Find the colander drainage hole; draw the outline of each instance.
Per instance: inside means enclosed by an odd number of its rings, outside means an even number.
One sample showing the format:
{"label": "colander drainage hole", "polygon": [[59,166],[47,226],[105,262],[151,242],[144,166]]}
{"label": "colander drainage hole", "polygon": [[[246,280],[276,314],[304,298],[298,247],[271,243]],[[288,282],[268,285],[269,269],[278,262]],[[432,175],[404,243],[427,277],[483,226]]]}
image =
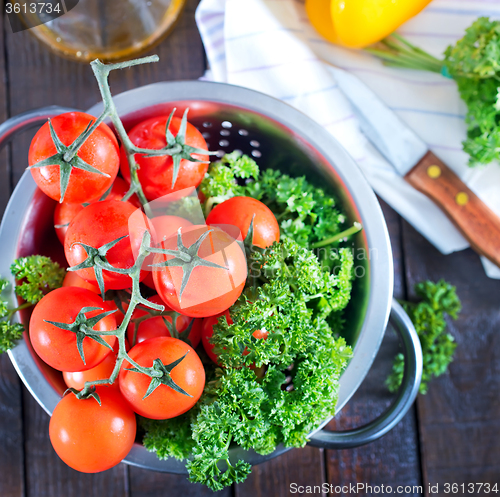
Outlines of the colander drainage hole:
{"label": "colander drainage hole", "polygon": [[232,123],[228,121],[223,121],[221,124],[221,125],[223,128],[227,128],[228,129],[232,127]]}
{"label": "colander drainage hole", "polygon": [[262,154],[259,150],[255,150],[255,148],[251,153],[252,156],[256,158],[260,158],[262,155]]}
{"label": "colander drainage hole", "polygon": [[220,140],[219,143],[220,146],[223,147],[227,147],[229,145],[229,141],[227,140]]}
{"label": "colander drainage hole", "polygon": [[205,128],[209,128],[212,127],[212,123],[210,122],[205,122],[201,125]]}
{"label": "colander drainage hole", "polygon": [[248,131],[244,129],[241,129],[238,131],[239,135],[244,136],[248,136]]}

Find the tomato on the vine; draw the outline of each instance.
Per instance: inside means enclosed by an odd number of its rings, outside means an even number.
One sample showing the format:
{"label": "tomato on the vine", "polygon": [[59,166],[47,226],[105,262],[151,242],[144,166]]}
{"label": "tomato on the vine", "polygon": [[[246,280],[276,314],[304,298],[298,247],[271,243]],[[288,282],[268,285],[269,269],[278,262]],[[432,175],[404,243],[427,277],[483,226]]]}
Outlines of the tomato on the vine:
{"label": "tomato on the vine", "polygon": [[184,218],[178,216],[170,215],[163,215],[152,218],[151,221],[155,229],[157,240],[157,244],[164,240],[174,235],[176,235],[180,227],[181,230],[193,226],[192,222]]}
{"label": "tomato on the vine", "polygon": [[279,242],[280,236],[280,230],[279,225],[272,211],[263,203],[251,197],[238,196],[230,198],[213,208],[206,220],[207,224],[212,225],[220,225],[221,229],[224,229],[224,225],[230,225],[235,226],[240,229],[242,237],[245,238],[248,232],[251,223],[253,218],[253,242],[257,247],[265,248],[271,245],[275,242]]}
{"label": "tomato on the vine", "polygon": [[[68,168],[79,160],[84,161],[71,168],[66,190],[63,196],[64,201],[74,203],[82,203],[98,199],[110,188],[118,172],[120,159],[117,139],[109,127],[102,122],[80,148],[74,161],[70,163],[62,161]],[[57,146],[51,134],[49,121],[40,128],[32,140],[29,151],[29,165],[34,179],[40,189],[54,200],[61,201],[61,172],[62,166],[56,163],[61,160],[64,153],[61,148]],[[95,122],[97,118],[82,112],[68,112],[55,117],[50,120],[55,134],[65,148],[71,145],[86,129],[89,124]],[[37,164],[47,159],[51,159],[59,153],[59,157],[53,159],[55,163],[39,167]]]}
{"label": "tomato on the vine", "polygon": [[55,408],[50,421],[49,434],[52,445],[59,457],[69,466],[78,471],[86,473],[94,473],[106,470],[116,465],[124,459],[130,451],[134,442],[137,428],[135,415],[118,391],[114,388],[103,386],[96,386],[96,392],[100,398],[101,406],[95,398],[79,399],[72,393],[66,394],[59,402]]}
{"label": "tomato on the vine", "polygon": [[[192,157],[205,162],[196,162],[185,159],[181,159],[177,177],[172,188],[174,173],[174,164],[171,156],[145,157],[140,154],[136,154],[135,159],[139,167],[137,173],[146,198],[151,201],[176,191],[199,185],[208,169],[209,156],[204,154],[192,154]],[[169,116],[165,115],[148,119],[138,124],[129,131],[128,135],[133,144],[141,148],[150,149],[161,149],[167,145],[166,134],[166,127]],[[185,141],[186,145],[199,149],[207,150],[207,144],[200,132],[191,124],[187,122]],[[126,154],[122,146],[120,168],[123,178],[130,182],[130,172]],[[174,136],[178,134],[181,122],[181,118],[173,117],[170,123],[169,130]]]}
{"label": "tomato on the vine", "polygon": [[155,254],[153,276],[156,289],[163,300],[173,309],[182,314],[193,317],[205,317],[215,315],[229,308],[237,299],[243,290],[247,275],[247,268],[245,256],[237,241],[223,230],[206,226],[192,226],[192,227],[181,230],[180,243],[177,236],[172,236],[161,243],[161,248],[173,251],[178,255]]}
{"label": "tomato on the vine", "polygon": [[[74,287],[63,287],[52,291],[43,297],[41,301],[34,307],[29,326],[29,336],[34,349],[41,359],[54,368],[63,371],[82,371],[93,368],[102,361],[109,353],[110,349],[88,336],[84,336],[82,346],[85,363],[82,359],[77,344],[77,336],[80,329],[75,325],[82,314],[88,319],[95,317],[113,309],[100,296],[87,289]],[[91,329],[105,332],[117,329],[114,315],[110,314],[101,318]],[[117,338],[112,335],[107,335],[100,337],[113,348]],[[82,308],[97,308],[98,309],[82,313]],[[62,329],[74,324],[75,330]],[[60,327],[51,323],[58,323]]]}
{"label": "tomato on the vine", "polygon": [[205,372],[201,361],[192,347],[180,340],[168,337],[158,337],[149,339],[134,346],[129,352],[129,357],[143,367],[152,367],[155,360],[159,359],[163,365],[167,367],[176,361],[182,358],[180,362],[171,369],[169,376],[176,386],[182,389],[185,393],[180,392],[165,384],[160,384],[149,396],[145,396],[152,382],[152,378],[142,373],[128,370],[133,367],[125,360],[120,371],[119,380],[120,391],[135,412],[145,417],[153,419],[169,419],[180,415],[192,408],[202,394],[205,383]]}
{"label": "tomato on the vine", "polygon": [[[134,254],[138,253],[144,232],[149,229],[154,239],[154,230],[144,214],[129,203],[115,200],[107,200],[91,204],[81,211],[71,222],[65,237],[65,254],[70,266],[75,266],[85,261],[88,256],[87,251],[81,244],[87,245],[96,249],[117,239],[124,237],[110,249],[105,256],[108,263],[114,267],[124,269],[131,268],[135,262]],[[102,273],[106,290],[111,289],[124,289],[131,286],[131,279],[129,275],[103,270]],[[76,271],[78,275],[84,279],[93,283],[97,282],[94,268],[83,268]],[[147,275],[144,270],[141,274],[141,280]]]}

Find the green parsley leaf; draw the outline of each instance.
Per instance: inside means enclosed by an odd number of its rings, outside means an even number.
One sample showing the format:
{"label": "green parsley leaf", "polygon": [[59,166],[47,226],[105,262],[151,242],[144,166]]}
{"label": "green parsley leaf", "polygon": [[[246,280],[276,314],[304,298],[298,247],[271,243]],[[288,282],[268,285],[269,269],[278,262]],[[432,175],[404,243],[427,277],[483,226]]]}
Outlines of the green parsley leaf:
{"label": "green parsley leaf", "polygon": [[[190,457],[187,463],[190,481],[205,484],[215,491],[244,480],[252,469],[247,462],[230,459],[230,449],[233,444],[265,454],[273,452],[279,443],[289,447],[303,447],[307,442],[307,435],[323,421],[334,414],[340,376],[352,354],[341,334],[344,320],[343,311],[349,302],[352,286],[354,258],[350,250],[341,247],[346,218],[337,206],[335,200],[303,178],[293,178],[274,170],[261,172],[253,159],[235,152],[212,164],[200,187],[200,192],[205,199],[204,208],[206,215],[213,206],[235,196],[250,196],[264,202],[277,217],[281,230],[281,241],[265,249],[246,245],[249,274],[245,290],[230,310],[232,325],[222,316],[214,327],[212,342],[222,368],[208,369],[204,393],[194,409],[180,418],[158,422],[149,420],[144,426],[146,430],[144,445],[162,457]],[[315,253],[308,248],[317,242],[322,242],[339,234],[339,240]],[[257,330],[268,331],[267,339],[257,339],[252,334]]]}
{"label": "green parsley leaf", "polygon": [[500,90],[500,21],[480,16],[466,31],[464,37],[457,41],[455,45],[448,47],[444,53],[444,60],[440,60],[413,45],[396,33],[383,40],[379,47],[365,49],[369,52],[383,59],[386,65],[404,68],[425,70],[440,73],[455,80],[461,97],[467,106],[466,122],[467,126],[467,139],[462,142],[464,151],[469,155],[469,165],[474,166],[491,162],[500,159],[500,104],[499,100]]}
{"label": "green parsley leaf", "polygon": [[[404,308],[414,325],[421,343],[423,355],[423,373],[419,391],[423,394],[427,393],[428,385],[432,378],[440,376],[447,371],[448,365],[452,362],[456,344],[452,335],[446,332],[447,324],[445,318],[446,314],[456,320],[461,309],[461,304],[456,292],[456,288],[443,280],[435,283],[429,281],[421,282],[415,286],[416,293],[423,299],[418,303],[402,302]],[[395,359],[392,372],[387,379],[386,384],[391,392],[397,391],[402,382],[404,370],[404,354],[398,354]]]}
{"label": "green parsley leaf", "polygon": [[11,323],[6,320],[2,320],[4,321],[0,321],[0,354],[5,352],[15,346],[17,341],[22,338],[24,330],[24,326],[19,323]]}
{"label": "green parsley leaf", "polygon": [[[11,323],[11,317],[14,311],[9,308],[8,301],[0,297],[0,354],[5,352],[15,346],[16,343],[22,336],[24,329],[23,325],[16,323]],[[0,279],[0,294],[9,287],[10,283],[5,279]]]}
{"label": "green parsley leaf", "polygon": [[456,80],[461,97],[467,105],[468,110],[466,115],[467,131],[467,138],[463,143],[464,151],[470,155],[469,165],[486,164],[494,160],[500,159],[500,110],[498,106],[498,98],[500,83],[500,21],[491,21],[485,17],[480,17],[466,31],[466,35],[453,46],[448,47],[445,53],[445,65],[449,73]]}
{"label": "green parsley leaf", "polygon": [[146,449],[156,452],[159,459],[165,459],[169,457],[173,457],[180,460],[186,459],[191,453],[195,445],[192,435],[191,422],[195,418],[198,411],[196,406],[186,413],[171,419],[163,420],[155,420],[139,417],[139,424],[145,432],[142,442]]}
{"label": "green parsley leaf", "polygon": [[40,301],[45,294],[54,289],[61,287],[66,273],[65,269],[61,268],[59,264],[53,261],[48,257],[37,255],[27,257],[23,257],[15,260],[11,266],[11,273],[20,283],[15,287],[16,294],[31,304],[35,304]]}
{"label": "green parsley leaf", "polygon": [[244,186],[239,186],[237,179],[243,180],[251,179],[257,180],[259,176],[259,168],[253,159],[236,151],[226,155],[219,161],[211,164],[208,172],[200,185],[199,190],[201,194],[205,197],[205,215],[207,215],[213,206],[235,196],[239,196],[246,195]]}

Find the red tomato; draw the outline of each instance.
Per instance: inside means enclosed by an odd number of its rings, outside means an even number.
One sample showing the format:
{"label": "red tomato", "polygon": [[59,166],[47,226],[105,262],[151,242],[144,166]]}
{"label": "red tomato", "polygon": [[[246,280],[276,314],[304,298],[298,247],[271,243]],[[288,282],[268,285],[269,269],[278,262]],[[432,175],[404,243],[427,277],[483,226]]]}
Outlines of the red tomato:
{"label": "red tomato", "polygon": [[[136,154],[135,158],[139,167],[138,176],[147,199],[151,201],[176,191],[199,185],[208,169],[208,162],[193,162],[182,158],[174,188],[172,188],[173,170],[173,161],[171,156],[145,158],[142,154]],[[166,126],[169,116],[160,116],[145,120],[130,130],[129,136],[133,144],[141,148],[154,149],[160,149],[166,146]],[[207,150],[207,144],[199,131],[188,122],[185,137],[185,143],[193,147]],[[124,178],[130,182],[130,176],[129,167],[125,151],[122,146],[120,169]],[[173,117],[169,129],[176,137],[181,122],[181,118]],[[193,154],[193,157],[203,161],[208,161],[210,156],[201,154]]]}
{"label": "red tomato", "polygon": [[74,218],[80,212],[84,209],[84,205],[79,203],[74,203],[65,202],[61,203],[58,203],[54,211],[54,227],[58,238],[60,242],[64,245],[64,241],[66,233],[70,223]]}
{"label": "red tomato", "polygon": [[[168,316],[153,316],[138,323],[134,342],[135,323],[133,321],[148,315],[147,311],[137,307],[132,314],[132,319],[127,328],[127,338],[129,342],[133,346],[150,338],[161,336],[171,336],[169,329],[165,323],[164,319],[171,325],[172,321],[172,317]],[[176,320],[176,330],[179,334],[186,330],[192,320],[190,317],[179,315]],[[157,294],[147,299],[156,304],[165,305],[162,299]],[[199,337],[196,343],[191,340],[191,346],[195,349],[199,342]],[[192,330],[189,336],[190,340],[196,338]],[[169,311],[167,305],[165,311]]]}
{"label": "red tomato", "polygon": [[[54,225],[56,233],[61,243],[64,244],[65,235],[70,223],[79,212],[84,209],[85,205],[66,202],[57,204],[54,213]],[[111,190],[104,200],[121,200],[128,191],[129,186],[122,178],[117,177],[114,182]],[[140,207],[140,203],[136,195],[134,195],[127,201],[136,207]],[[95,200],[91,203],[98,201],[99,200]]]}
{"label": "red tomato", "polygon": [[[110,188],[118,172],[120,159],[117,139],[111,130],[106,124],[102,123],[85,142],[79,150],[78,155],[83,161],[107,175],[105,175],[74,168],[72,169],[67,189],[63,201],[74,203],[81,203],[90,201],[98,198]],[[94,122],[96,118],[82,112],[70,112],[52,118],[51,122],[54,129],[61,142],[68,147],[84,132],[90,122]],[[31,169],[32,176],[40,189],[50,197],[57,201],[61,201],[60,178],[60,165],[51,165]],[[40,129],[32,140],[29,152],[29,165],[33,166],[57,153],[57,149],[51,136],[48,121]]]}
{"label": "red tomato", "polygon": [[[135,259],[134,254],[138,253],[144,232],[150,228],[150,224],[144,214],[129,203],[115,200],[105,200],[107,201],[93,203],[80,212],[71,223],[68,229],[65,240],[65,254],[70,266],[78,265],[87,258],[87,252],[79,243],[83,243],[96,249],[125,235],[127,236],[119,242],[108,251],[106,258],[110,265],[119,268],[130,268],[134,265]],[[103,269],[103,277],[106,289],[124,289],[131,286],[131,279],[128,275],[115,273]],[[88,281],[95,283],[97,281],[93,267],[77,270],[78,275]],[[147,275],[143,272],[141,280]]]}
{"label": "red tomato", "polygon": [[[237,299],[243,290],[247,275],[247,269],[246,260],[242,250],[236,241],[225,232],[218,228],[214,228],[203,241],[197,252],[201,264],[205,260],[223,267],[210,267],[199,265],[193,269],[181,295],[184,270],[182,266],[171,266],[155,268],[153,272],[154,283],[159,295],[171,308],[182,314],[193,317],[205,317],[215,315],[229,308]],[[206,226],[194,226],[181,231],[183,245],[189,248],[204,234],[212,228]],[[161,243],[162,249],[177,250],[177,236],[173,236]],[[173,259],[173,255],[155,254],[154,265]]]}
{"label": "red tomato", "polygon": [[148,271],[146,276],[142,281],[142,283],[146,285],[148,287],[154,290],[156,290],[156,287],[155,287],[153,278],[152,273],[151,271]]}
{"label": "red tomato", "polygon": [[[110,352],[103,361],[93,368],[85,371],[73,372],[63,372],[63,378],[68,388],[73,388],[79,390],[83,389],[85,382],[92,382],[98,380],[110,378],[116,363],[116,353]],[[116,381],[110,386],[113,388],[118,388],[118,382]]]}
{"label": "red tomato", "polygon": [[147,340],[136,345],[129,352],[130,357],[140,365],[144,367],[151,367],[155,359],[160,359],[165,366],[185,356],[181,362],[174,367],[170,373],[171,380],[191,396],[176,391],[166,385],[162,384],[147,397],[143,399],[151,382],[151,378],[141,373],[126,370],[132,366],[125,360],[119,375],[119,385],[122,394],[137,414],[153,419],[169,419],[180,415],[192,408],[202,394],[205,383],[205,373],[202,363],[194,349],[181,340],[168,337],[158,337]]}
{"label": "red tomato", "polygon": [[[54,368],[63,371],[84,371],[92,368],[104,360],[110,349],[98,343],[89,337],[85,337],[83,341],[83,347],[85,363],[81,359],[77,347],[77,338],[76,333],[57,327],[46,321],[70,324],[74,322],[83,307],[96,307],[102,309],[85,313],[86,318],[90,318],[107,311],[112,310],[110,306],[97,295],[89,290],[75,287],[63,287],[52,291],[43,297],[41,301],[35,306],[30,320],[29,329],[30,339],[34,349],[41,359]],[[116,329],[116,320],[112,314],[101,319],[92,329],[99,331],[110,331]],[[116,337],[111,335],[101,337],[111,346],[115,345]]]}
{"label": "red tomato", "polygon": [[57,405],[51,417],[49,428],[49,434],[52,445],[59,457],[69,466],[78,471],[86,473],[94,473],[106,470],[116,465],[126,457],[133,445],[136,434],[136,420],[135,415],[118,391],[113,388],[102,386],[97,386],[96,391],[100,398],[101,406],[94,398],[78,399],[71,393],[66,394]]}
{"label": "red tomato", "polygon": [[224,225],[230,225],[238,227],[240,229],[242,237],[245,238],[254,215],[253,228],[254,233],[253,238],[253,242],[257,247],[265,248],[271,245],[275,242],[279,242],[280,236],[280,231],[278,223],[272,211],[263,203],[253,198],[240,196],[231,198],[213,208],[206,220],[207,224],[212,225],[222,225],[220,229],[225,229]]}
{"label": "red tomato", "polygon": [[87,281],[80,277],[76,272],[72,271],[68,271],[63,281],[62,287],[78,287],[87,289],[97,294],[100,294],[100,291],[97,285]]}
{"label": "red tomato", "polygon": [[201,340],[204,348],[207,354],[213,362],[219,365],[218,361],[218,357],[213,351],[214,345],[210,343],[210,340],[213,335],[213,326],[218,323],[219,318],[222,316],[226,316],[226,322],[230,325],[234,323],[231,318],[228,310],[214,316],[208,317],[203,320],[201,335]]}
{"label": "red tomato", "polygon": [[172,236],[177,234],[179,228],[184,229],[193,226],[193,223],[188,220],[178,216],[166,215],[153,218],[151,221],[155,229],[157,242],[159,243],[164,240]]}
{"label": "red tomato", "polygon": [[194,318],[190,334],[189,333],[189,338],[194,349],[195,348],[199,345],[201,339],[202,327],[203,323],[203,319],[199,318]]}

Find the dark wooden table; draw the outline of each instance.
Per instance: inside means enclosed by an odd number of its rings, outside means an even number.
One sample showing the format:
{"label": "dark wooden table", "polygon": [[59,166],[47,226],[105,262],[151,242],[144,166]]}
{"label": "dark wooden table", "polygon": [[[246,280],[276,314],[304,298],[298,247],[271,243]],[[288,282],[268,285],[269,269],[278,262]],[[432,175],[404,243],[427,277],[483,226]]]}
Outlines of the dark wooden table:
{"label": "dark wooden table", "polygon": [[[439,485],[439,495],[446,495],[444,483],[500,483],[500,282],[486,278],[477,254],[469,250],[444,257],[387,206],[383,205],[392,241],[395,264],[395,297],[412,298],[414,284],[422,280],[445,278],[456,286],[463,303],[463,311],[458,321],[449,324],[458,344],[455,360],[447,374],[433,382],[427,395],[421,396],[405,418],[392,432],[371,445],[351,450],[333,451],[308,447],[291,451],[280,457],[256,467],[244,483],[220,492],[224,496],[283,496],[291,494],[290,484],[320,485],[324,482],[335,485],[364,484],[374,488],[354,493],[347,488],[345,495],[376,495],[378,485],[407,487],[400,495],[429,495],[429,485]],[[6,355],[0,357],[0,497],[117,497],[200,496],[213,494],[210,490],[188,482],[184,476],[155,473],[122,464],[101,474],[87,475],[74,471],[61,462],[51,447],[48,435],[49,418],[23,386]],[[27,32],[12,34],[2,18],[3,31],[0,40],[0,121],[27,110],[51,104],[86,109],[100,98],[90,67],[58,58],[43,47]],[[194,13],[198,0],[188,0],[186,9],[174,31],[154,52],[160,55],[160,63],[112,74],[111,81],[114,93],[157,81],[195,79],[202,75],[206,66],[204,52],[194,21]],[[342,429],[362,424],[383,411],[392,401],[383,384],[397,345],[396,337],[388,333],[376,363],[363,386],[331,424],[331,428]],[[0,155],[0,213],[4,210],[9,196],[27,165],[27,153],[30,137],[28,133]]]}

